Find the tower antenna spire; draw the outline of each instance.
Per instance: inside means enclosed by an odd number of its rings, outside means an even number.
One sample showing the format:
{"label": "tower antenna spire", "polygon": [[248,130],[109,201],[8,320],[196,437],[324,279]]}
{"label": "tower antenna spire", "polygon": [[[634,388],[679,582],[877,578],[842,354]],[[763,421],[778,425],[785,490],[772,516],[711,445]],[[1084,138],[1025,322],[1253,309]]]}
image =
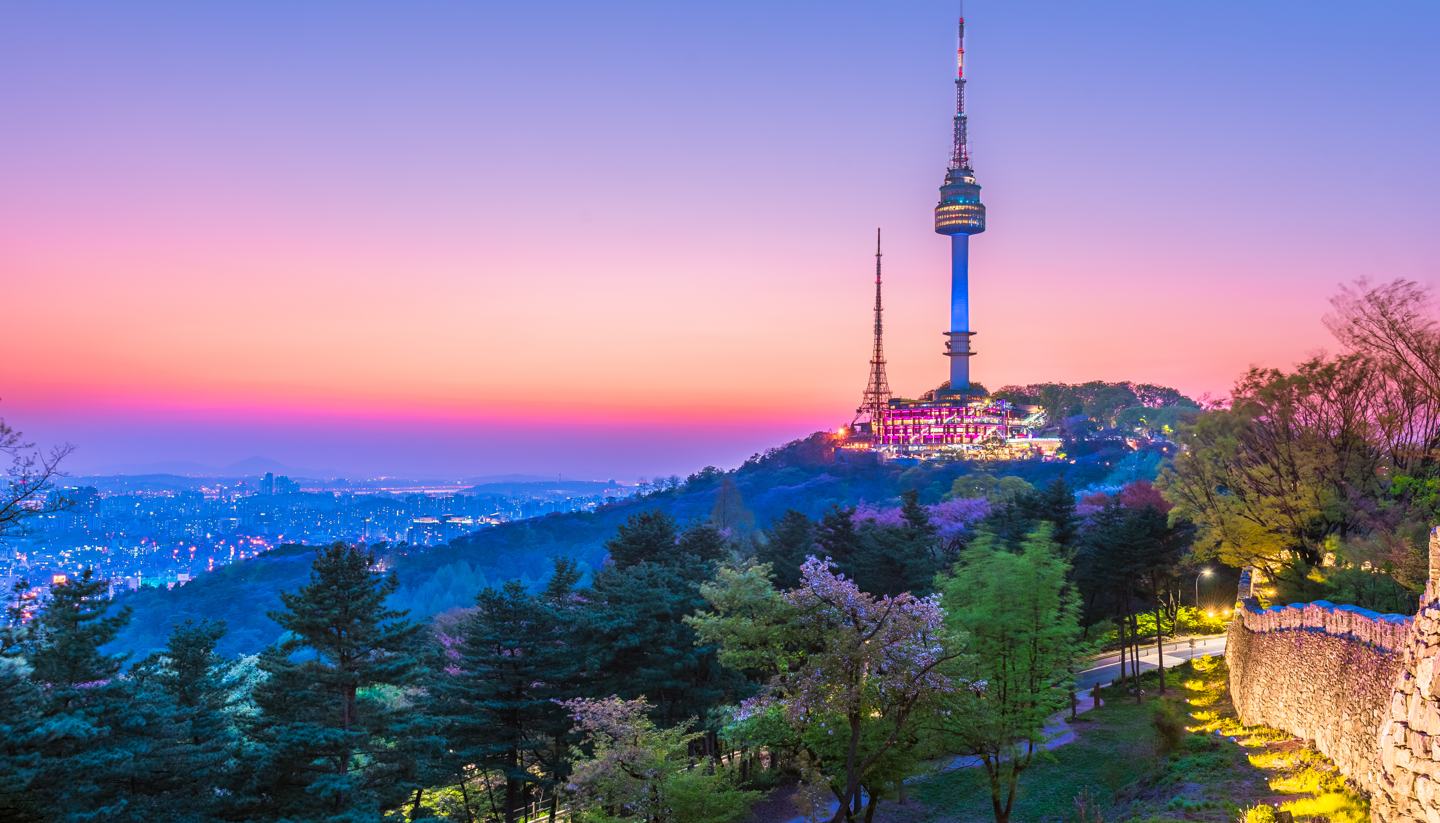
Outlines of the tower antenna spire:
{"label": "tower antenna spire", "polygon": [[964,41],[965,21],[962,1],[958,21],[957,46],[956,105],[953,127],[953,142],[950,169],[972,169],[968,146],[967,116],[965,110]]}
{"label": "tower antenna spire", "polygon": [[872,442],[879,443],[883,435],[886,413],[891,395],[886,372],[886,363],[883,351],[882,255],[881,244],[881,230],[877,227],[875,260],[874,339],[869,380],[860,405],[856,413],[856,421],[868,416]]}

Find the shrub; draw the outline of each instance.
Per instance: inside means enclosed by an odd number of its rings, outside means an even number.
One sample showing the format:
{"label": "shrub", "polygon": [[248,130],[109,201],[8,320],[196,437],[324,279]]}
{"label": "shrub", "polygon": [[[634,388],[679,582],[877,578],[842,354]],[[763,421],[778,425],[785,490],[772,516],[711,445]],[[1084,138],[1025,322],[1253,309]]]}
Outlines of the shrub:
{"label": "shrub", "polygon": [[731,771],[724,769],[708,774],[700,767],[674,774],[666,782],[669,804],[675,820],[687,823],[733,823],[745,818],[754,802],[759,799],[759,792],[739,789]]}
{"label": "shrub", "polygon": [[1275,809],[1268,805],[1261,804],[1250,808],[1244,812],[1243,823],[1276,823],[1279,819]]}

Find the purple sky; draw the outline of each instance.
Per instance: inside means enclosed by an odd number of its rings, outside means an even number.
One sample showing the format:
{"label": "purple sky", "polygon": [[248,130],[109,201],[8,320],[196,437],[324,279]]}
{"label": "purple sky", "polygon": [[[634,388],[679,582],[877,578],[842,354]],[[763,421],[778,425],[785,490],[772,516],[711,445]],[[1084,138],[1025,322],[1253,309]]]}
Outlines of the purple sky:
{"label": "purple sky", "polygon": [[[0,262],[7,286],[0,414],[41,440],[75,442],[75,472],[176,461],[221,465],[256,455],[339,473],[656,475],[727,464],[794,436],[848,422],[867,376],[872,231],[885,227],[890,385],[912,396],[942,381],[948,244],[929,227],[948,149],[955,4],[947,2],[621,3],[138,2],[89,5],[11,2],[0,41]],[[967,54],[975,163],[991,225],[972,245],[973,372],[983,384],[1132,378],[1220,396],[1249,364],[1286,365],[1332,344],[1320,323],[1336,284],[1360,276],[1437,281],[1440,87],[1440,4],[1411,0],[1372,4],[1284,0],[1175,3],[971,0]]]}

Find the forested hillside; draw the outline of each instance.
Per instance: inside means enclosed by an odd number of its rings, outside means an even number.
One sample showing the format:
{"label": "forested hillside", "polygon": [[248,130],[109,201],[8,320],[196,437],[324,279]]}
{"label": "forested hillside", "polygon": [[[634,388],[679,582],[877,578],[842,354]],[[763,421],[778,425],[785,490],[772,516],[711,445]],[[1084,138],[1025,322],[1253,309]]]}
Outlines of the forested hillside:
{"label": "forested hillside", "polygon": [[[380,553],[400,583],[390,603],[421,618],[473,603],[477,591],[515,578],[534,588],[550,574],[553,557],[570,557],[588,574],[603,560],[603,543],[635,512],[658,508],[683,525],[733,516],[736,531],[767,527],[791,508],[816,519],[835,506],[896,505],[903,490],[917,490],[923,503],[936,503],[949,494],[956,478],[969,473],[1017,477],[1039,487],[1062,475],[1072,487],[1115,486],[1138,479],[1153,479],[1161,457],[1159,449],[1132,450],[1119,439],[1103,437],[1076,444],[1076,462],[1048,463],[877,462],[865,457],[838,455],[828,435],[819,434],[754,457],[734,472],[707,468],[672,488],[610,505],[593,512],[568,513],[503,524],[457,540],[448,546],[412,553],[399,548]],[[314,547],[287,546],[252,560],[221,569],[174,590],[146,590],[121,598],[134,614],[111,648],[143,655],[162,647],[172,627],[187,619],[224,619],[229,628],[218,649],[225,655],[256,652],[279,637],[280,629],[266,614],[280,606],[279,591],[296,589],[306,582]]]}

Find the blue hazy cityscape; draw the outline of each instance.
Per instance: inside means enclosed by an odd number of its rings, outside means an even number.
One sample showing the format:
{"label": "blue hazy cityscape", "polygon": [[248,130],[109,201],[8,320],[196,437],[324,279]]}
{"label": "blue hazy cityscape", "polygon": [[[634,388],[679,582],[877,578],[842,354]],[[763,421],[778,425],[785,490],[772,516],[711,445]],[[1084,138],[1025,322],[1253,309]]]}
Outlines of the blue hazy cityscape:
{"label": "blue hazy cityscape", "polygon": [[552,513],[588,510],[635,493],[641,486],[615,482],[517,476],[447,481],[388,479],[318,481],[268,473],[252,477],[193,477],[164,474],[67,478],[64,484],[50,493],[52,502],[65,504],[27,520],[25,529],[0,541],[0,582],[7,591],[24,580],[37,596],[88,569],[109,582],[111,594],[148,587],[175,587],[206,573],[289,544],[323,545],[339,541],[374,545],[432,547],[497,524]]}

